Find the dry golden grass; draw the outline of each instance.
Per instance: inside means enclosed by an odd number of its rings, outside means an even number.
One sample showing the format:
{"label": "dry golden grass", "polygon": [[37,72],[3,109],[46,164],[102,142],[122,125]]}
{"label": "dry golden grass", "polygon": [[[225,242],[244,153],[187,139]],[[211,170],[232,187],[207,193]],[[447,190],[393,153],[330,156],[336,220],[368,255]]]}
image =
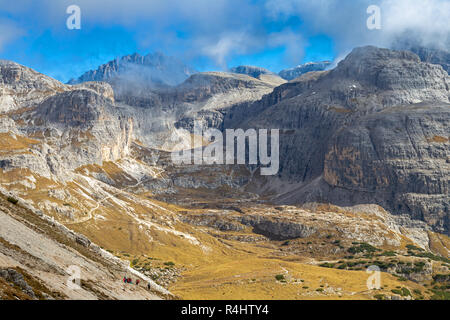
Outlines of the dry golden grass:
{"label": "dry golden grass", "polygon": [[[247,258],[237,259],[224,264],[203,266],[193,270],[187,271],[179,281],[170,287],[171,292],[185,299],[309,299],[370,299],[373,294],[391,294],[390,290],[400,286],[414,289],[419,286],[411,282],[400,282],[394,277],[386,273],[381,273],[381,290],[371,291],[367,289],[367,280],[370,275],[363,271],[351,271],[323,268],[316,266],[294,262],[260,258]],[[280,282],[274,277],[279,274],[284,275],[286,282]],[[315,291],[321,287],[323,292]]]}
{"label": "dry golden grass", "polygon": [[[204,214],[208,209],[190,209],[152,199],[151,193],[135,194],[123,192],[114,195],[115,203],[111,198],[101,202],[99,208],[92,213],[92,218],[68,226],[73,230],[84,234],[95,243],[124,259],[131,260],[141,257],[151,257],[161,262],[174,261],[175,267],[185,270],[181,278],[168,289],[183,299],[369,299],[376,293],[393,294],[389,291],[399,286],[412,289],[419,288],[424,292],[423,287],[410,282],[401,282],[389,274],[382,273],[382,284],[387,288],[374,292],[368,292],[366,284],[369,274],[363,271],[355,271],[324,268],[307,263],[312,260],[309,256],[299,257],[294,254],[280,255],[278,243],[267,241],[250,243],[221,239],[213,235],[219,231],[206,228],[193,226],[179,222],[176,218],[176,214]],[[95,202],[89,200],[76,191],[80,190],[95,198],[86,185],[85,191],[78,183],[70,182],[63,186],[42,177],[34,176],[37,181],[35,190],[28,190],[25,197],[38,203],[47,199],[62,206],[65,201],[49,198],[48,191],[52,188],[63,188],[73,197],[70,206],[82,213],[96,207]],[[78,173],[83,174],[85,168],[90,172],[105,173],[119,183],[125,184],[125,173],[115,163],[105,162],[102,166],[92,165],[79,168]],[[349,217],[359,216],[369,221],[377,220],[377,217],[348,211],[341,208],[324,204],[319,206],[316,213],[321,214],[332,213]],[[13,182],[26,176],[31,175],[30,171],[17,169],[7,172],[0,171],[0,182]],[[448,248],[448,238],[437,238],[435,247],[441,244]],[[274,278],[278,274],[284,274],[287,280],[285,284]],[[71,222],[55,213],[49,213],[62,222]],[[217,196],[208,191],[211,202],[217,202]],[[251,230],[247,228],[239,234],[251,234]],[[402,242],[402,248],[409,240],[405,238]],[[74,218],[84,218],[83,214]],[[315,291],[321,287],[323,292]]]}
{"label": "dry golden grass", "polygon": [[345,108],[339,107],[331,107],[327,110],[329,110],[339,113],[351,113],[354,111]]}
{"label": "dry golden grass", "polygon": [[26,137],[16,135],[15,137],[8,133],[0,133],[0,152],[4,153],[4,152],[21,150],[30,148],[33,144],[37,144],[40,143],[36,140],[30,139]]}
{"label": "dry golden grass", "polygon": [[428,232],[429,237],[430,241],[429,246],[430,244],[430,249],[435,253],[437,253],[445,257],[450,257],[450,238],[445,235],[432,232]]}
{"label": "dry golden grass", "polygon": [[435,143],[445,143],[449,141],[449,139],[445,137],[440,136],[436,136],[436,135],[431,138],[430,138],[426,140],[430,143],[434,142]]}

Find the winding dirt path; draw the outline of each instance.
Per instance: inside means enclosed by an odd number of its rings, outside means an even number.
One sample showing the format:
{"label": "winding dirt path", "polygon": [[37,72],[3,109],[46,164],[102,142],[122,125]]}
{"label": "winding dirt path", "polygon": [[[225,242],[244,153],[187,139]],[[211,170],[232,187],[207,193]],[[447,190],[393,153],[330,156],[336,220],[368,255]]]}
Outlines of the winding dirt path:
{"label": "winding dirt path", "polygon": [[[120,194],[126,193],[128,189],[132,189],[137,187],[146,182],[159,177],[164,171],[163,169],[159,169],[159,172],[158,172],[151,177],[146,178],[136,183],[135,185],[129,186],[123,189],[111,194],[106,197],[102,199],[97,201],[96,207],[93,208],[89,211],[87,216],[75,221],[64,223],[67,225],[72,225],[84,223],[89,221],[94,218],[94,212],[99,209],[101,204],[106,201]],[[75,182],[77,185],[79,184]]]}

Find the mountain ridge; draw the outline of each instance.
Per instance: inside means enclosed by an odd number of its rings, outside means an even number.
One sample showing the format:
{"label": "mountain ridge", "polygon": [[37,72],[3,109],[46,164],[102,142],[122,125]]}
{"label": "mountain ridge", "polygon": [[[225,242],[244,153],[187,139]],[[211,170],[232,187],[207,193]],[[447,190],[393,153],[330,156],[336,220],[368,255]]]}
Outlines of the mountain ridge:
{"label": "mountain ridge", "polygon": [[[177,86],[146,90],[115,91],[114,83],[94,82],[67,85],[14,63],[0,63],[0,193],[0,215],[21,213],[20,206],[29,205],[37,216],[43,213],[82,236],[78,242],[91,249],[101,246],[111,255],[131,263],[132,268],[183,298],[223,297],[262,298],[350,298],[375,299],[375,293],[389,299],[405,299],[394,292],[398,286],[422,292],[413,297],[432,298],[434,293],[426,290],[438,276],[448,274],[449,239],[449,196],[450,78],[441,66],[424,62],[412,52],[369,47],[355,49],[332,70],[310,72],[278,85],[262,75],[257,78],[244,74],[225,72],[196,73]],[[234,165],[176,165],[171,160],[171,149],[182,139],[193,141],[193,121],[223,131],[227,129],[280,129],[280,170],[278,176],[261,177],[258,166]],[[7,255],[13,244],[28,250],[37,250],[35,246],[27,247],[25,229],[8,217],[8,221],[19,231],[15,233],[6,226],[0,227],[0,237],[12,244],[1,252]],[[366,264],[379,266],[385,274],[385,287],[378,291],[366,290]],[[10,270],[16,261],[0,260],[6,271],[0,268],[0,297],[5,284],[18,270]],[[107,280],[114,288],[114,297],[123,298],[116,289],[120,287],[124,269]],[[268,285],[277,289],[267,291]]]}
{"label": "mountain ridge", "polygon": [[91,70],[86,72],[78,78],[69,80],[68,84],[78,84],[82,82],[95,81],[102,81],[114,83],[122,79],[135,82],[145,81],[149,87],[154,86],[173,86],[179,84],[193,74],[197,72],[179,60],[173,57],[167,56],[159,52],[154,52],[143,56],[137,53],[118,57],[100,66],[95,70]]}
{"label": "mountain ridge", "polygon": [[303,64],[290,68],[282,70],[277,74],[284,79],[289,81],[299,77],[304,74],[309,72],[318,71],[323,71],[325,70],[332,65],[332,61],[322,61],[318,62],[310,62]]}

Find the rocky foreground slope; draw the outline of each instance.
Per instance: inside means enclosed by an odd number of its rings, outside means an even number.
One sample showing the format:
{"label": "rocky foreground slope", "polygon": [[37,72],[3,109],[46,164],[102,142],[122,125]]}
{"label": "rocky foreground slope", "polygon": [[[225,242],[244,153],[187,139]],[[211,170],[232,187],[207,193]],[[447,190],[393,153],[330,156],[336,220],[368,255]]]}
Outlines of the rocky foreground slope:
{"label": "rocky foreground slope", "polygon": [[0,299],[24,300],[35,299],[45,300],[52,299],[158,299],[170,297],[167,292],[151,281],[153,291],[147,290],[143,285],[139,287],[132,284],[127,285],[119,280],[125,275],[130,276],[137,280],[136,275],[128,270],[128,265],[89,241],[85,236],[75,233],[53,220],[23,203],[19,204],[14,198],[1,195],[0,200],[0,277]]}

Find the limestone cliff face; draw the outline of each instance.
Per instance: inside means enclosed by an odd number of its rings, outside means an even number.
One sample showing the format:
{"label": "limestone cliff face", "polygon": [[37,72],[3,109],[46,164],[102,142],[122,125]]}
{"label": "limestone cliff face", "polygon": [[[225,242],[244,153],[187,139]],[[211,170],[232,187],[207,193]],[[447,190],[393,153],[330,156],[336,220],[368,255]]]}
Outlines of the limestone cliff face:
{"label": "limestone cliff face", "polygon": [[441,232],[449,232],[450,194],[450,135],[450,104],[432,105],[424,103],[398,108],[390,108],[380,113],[367,116],[359,119],[358,123],[339,132],[335,138],[325,157],[324,180],[331,186],[351,191],[373,194],[374,198],[382,198],[395,211],[410,213],[415,219],[424,220]]}
{"label": "limestone cliff face", "polygon": [[441,66],[422,62],[419,57],[410,52],[365,47],[356,49],[333,70],[325,72],[309,73],[294,81],[276,88],[273,93],[258,102],[237,107],[230,111],[231,116],[225,119],[225,127],[277,128],[281,130],[280,143],[280,178],[297,184],[299,189],[279,198],[281,202],[302,202],[314,200],[344,204],[367,203],[379,203],[396,213],[407,213],[418,219],[425,220],[437,230],[448,233],[449,227],[448,219],[450,202],[448,180],[449,135],[450,78]]}
{"label": "limestone cliff face", "polygon": [[92,90],[81,88],[54,95],[44,101],[32,112],[28,116],[35,129],[54,128],[59,134],[59,141],[57,145],[62,153],[66,155],[69,163],[72,168],[85,164],[94,163],[100,163],[104,161],[114,161],[128,155],[133,132],[133,125],[131,119],[123,117],[110,99],[108,94],[102,95]]}
{"label": "limestone cliff face", "polygon": [[66,90],[66,86],[58,81],[16,63],[10,61],[0,60],[0,113],[7,112],[21,108],[29,107],[36,102],[41,101],[50,95],[56,92],[60,92]]}
{"label": "limestone cliff face", "polygon": [[326,70],[327,68],[331,66],[331,62],[329,61],[323,61],[321,62],[310,62],[293,68],[287,69],[280,71],[279,76],[289,81],[297,78],[309,72],[320,71]]}
{"label": "limestone cliff face", "polygon": [[427,62],[429,63],[441,65],[449,74],[450,72],[450,52],[448,48],[445,50],[441,48],[440,49],[436,48],[428,48],[414,43],[414,41],[405,42],[401,41],[396,45],[396,49],[401,49],[410,51],[418,55],[423,62]]}
{"label": "limestone cliff face", "polygon": [[[313,201],[328,202],[340,205],[377,204],[396,214],[407,214],[416,219],[425,221],[437,231],[449,234],[449,198],[450,77],[441,66],[424,62],[411,52],[365,47],[356,49],[333,70],[308,73],[280,86],[261,75],[257,78],[245,74],[213,72],[195,74],[176,87],[145,91],[128,87],[118,93],[108,83],[88,82],[70,86],[39,74],[25,67],[9,62],[0,62],[0,132],[8,139],[31,137],[38,142],[13,140],[22,146],[0,154],[0,169],[27,168],[46,177],[54,176],[69,179],[71,171],[84,165],[113,161],[130,156],[130,146],[133,140],[139,140],[143,146],[168,150],[179,141],[178,128],[192,129],[194,120],[199,120],[205,126],[223,129],[230,128],[280,129],[280,174],[265,182],[275,194],[275,201],[285,204]],[[195,172],[187,173],[173,181],[187,188],[197,188],[198,184],[192,182]],[[249,188],[260,189],[257,181],[249,179]],[[220,176],[220,170],[213,171],[213,175]],[[243,184],[230,181],[230,186]],[[256,71],[246,68],[243,73]]]}
{"label": "limestone cliff face", "polygon": [[15,168],[28,168],[37,173],[47,177],[53,175],[61,177],[67,177],[67,170],[71,170],[86,164],[99,163],[103,161],[113,161],[128,155],[130,145],[133,133],[133,124],[131,120],[121,114],[114,103],[114,94],[110,85],[105,83],[85,83],[74,86],[67,86],[55,80],[40,74],[30,69],[11,62],[1,62],[0,67],[0,90],[3,94],[0,98],[0,110],[3,114],[2,131],[10,132],[21,136],[34,136],[39,138],[31,150],[31,154],[23,152],[4,156],[3,169],[7,170]]}
{"label": "limestone cliff face", "polygon": [[256,101],[266,94],[271,93],[278,84],[270,79],[258,79],[242,74],[219,72],[205,72],[194,74],[184,82],[176,87],[144,92],[134,90],[115,94],[116,100],[126,116],[133,118],[135,137],[149,146],[157,148],[170,149],[177,141],[177,128],[192,129],[195,120],[202,122],[203,126],[221,128],[224,116],[233,105]]}

